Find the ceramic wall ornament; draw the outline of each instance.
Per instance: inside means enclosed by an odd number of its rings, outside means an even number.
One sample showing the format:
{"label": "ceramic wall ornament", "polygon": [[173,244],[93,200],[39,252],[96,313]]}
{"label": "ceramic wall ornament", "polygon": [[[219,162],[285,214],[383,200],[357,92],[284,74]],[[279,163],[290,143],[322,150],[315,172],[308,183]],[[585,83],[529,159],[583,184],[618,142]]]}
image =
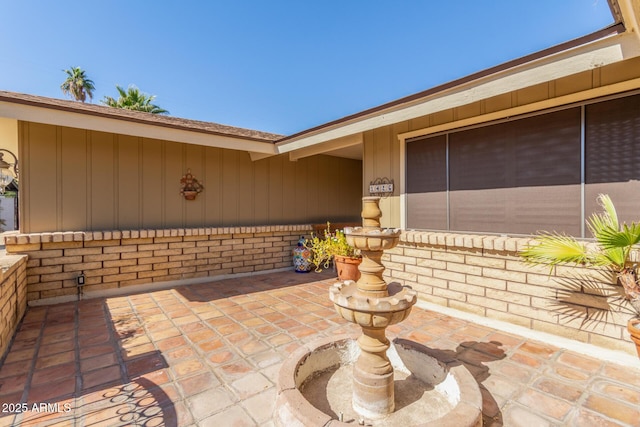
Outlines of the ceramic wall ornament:
{"label": "ceramic wall ornament", "polygon": [[198,180],[192,174],[190,169],[188,169],[186,174],[180,179],[181,187],[180,194],[182,194],[186,200],[193,200],[196,198],[197,194],[201,192],[204,188]]}

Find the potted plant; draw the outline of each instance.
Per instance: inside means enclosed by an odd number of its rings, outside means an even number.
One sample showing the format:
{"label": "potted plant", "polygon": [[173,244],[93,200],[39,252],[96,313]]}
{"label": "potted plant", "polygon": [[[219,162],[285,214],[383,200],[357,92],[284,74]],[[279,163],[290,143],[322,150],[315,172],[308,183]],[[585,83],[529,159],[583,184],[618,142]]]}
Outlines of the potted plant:
{"label": "potted plant", "polygon": [[632,263],[632,254],[640,240],[640,223],[620,224],[615,207],[609,196],[600,194],[597,200],[605,211],[592,215],[587,221],[587,225],[596,241],[595,245],[579,241],[572,236],[556,233],[542,233],[535,238],[535,243],[528,245],[519,255],[528,263],[550,265],[552,269],[557,265],[580,265],[605,268],[615,273],[618,282],[624,290],[624,295],[635,314],[628,322],[628,329],[640,357],[640,285],[638,279],[638,264]]}
{"label": "potted plant", "polygon": [[329,268],[332,260],[336,268],[339,280],[358,280],[360,274],[358,267],[362,260],[358,250],[348,244],[343,231],[338,229],[332,234],[330,224],[331,223],[327,222],[327,227],[323,232],[323,237],[312,234],[311,240],[305,240],[305,245],[311,252],[311,261],[316,267],[315,271],[320,272],[325,268]]}

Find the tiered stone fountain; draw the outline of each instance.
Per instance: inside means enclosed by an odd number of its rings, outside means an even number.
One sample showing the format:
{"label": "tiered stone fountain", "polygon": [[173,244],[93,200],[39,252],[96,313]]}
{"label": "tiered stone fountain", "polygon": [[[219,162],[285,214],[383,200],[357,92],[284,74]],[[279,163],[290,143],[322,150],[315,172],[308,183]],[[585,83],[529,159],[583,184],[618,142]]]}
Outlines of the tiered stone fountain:
{"label": "tiered stone fountain", "polygon": [[[358,338],[347,336],[319,340],[308,344],[293,353],[284,363],[280,371],[274,418],[277,425],[289,427],[374,425],[379,426],[435,425],[445,427],[477,427],[482,425],[481,410],[482,401],[478,385],[472,375],[460,363],[449,366],[441,359],[446,352],[432,350],[410,340],[396,339],[392,347],[386,336],[386,327],[404,321],[417,301],[415,290],[395,284],[388,285],[383,278],[384,267],[381,261],[383,251],[394,248],[399,243],[400,231],[395,229],[380,229],[379,197],[364,197],[363,202],[363,226],[344,230],[348,243],[361,251],[363,260],[359,268],[361,276],[357,282],[347,281],[332,285],[329,294],[336,310],[345,320],[359,325],[362,332]],[[397,401],[401,410],[394,412]]]}
{"label": "tiered stone fountain", "polygon": [[358,324],[362,329],[362,335],[356,340],[361,351],[353,369],[353,409],[365,419],[379,419],[394,411],[394,374],[393,367],[386,354],[391,342],[386,337],[386,327],[403,321],[409,314],[412,307],[417,301],[416,292],[407,287],[395,287],[392,294],[382,276],[385,269],[381,261],[383,251],[396,247],[399,241],[400,231],[391,229],[381,230],[379,221],[382,214],[378,205],[379,197],[364,197],[363,202],[363,227],[345,230],[345,235],[348,243],[361,251],[363,260],[359,268],[362,277],[356,282],[349,281],[332,286],[330,290],[330,298],[339,314],[347,321]]}

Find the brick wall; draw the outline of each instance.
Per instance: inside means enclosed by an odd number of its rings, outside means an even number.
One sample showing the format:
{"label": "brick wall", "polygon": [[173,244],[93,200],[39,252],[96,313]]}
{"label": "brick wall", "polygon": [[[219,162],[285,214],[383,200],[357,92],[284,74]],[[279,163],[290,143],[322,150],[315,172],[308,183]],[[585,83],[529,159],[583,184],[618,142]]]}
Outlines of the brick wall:
{"label": "brick wall", "polygon": [[[523,265],[517,254],[531,239],[524,238],[407,231],[402,234],[400,245],[383,256],[386,279],[411,286],[419,292],[420,298],[440,305],[609,348],[635,353],[625,328],[629,316],[620,297],[620,287],[610,285],[612,277],[584,268],[560,267],[550,276],[548,267]],[[135,287],[167,281],[203,278],[287,268],[292,266],[291,251],[300,235],[308,235],[313,228],[309,225],[281,226],[92,232],[43,233],[6,236],[7,253],[27,254],[25,281],[27,301],[45,301],[51,298],[73,298],[77,293],[76,278],[82,271],[86,277],[84,292],[117,290],[122,287],[135,293]],[[17,268],[15,277],[22,277]],[[2,300],[4,305],[5,295],[3,287]]]}
{"label": "brick wall", "polygon": [[537,330],[635,354],[635,350],[626,332],[626,322],[632,316],[622,298],[620,287],[612,285],[612,274],[599,271],[570,267],[558,267],[552,276],[548,267],[524,265],[517,255],[531,240],[526,238],[407,231],[402,234],[400,245],[384,254],[383,260],[386,267],[385,276],[388,282],[393,281],[412,286],[418,292],[420,298],[433,303]]}
{"label": "brick wall", "polygon": [[27,297],[28,302],[55,298],[59,300],[74,298],[79,291],[75,280],[82,272],[86,278],[86,284],[82,289],[84,293],[102,291],[168,281],[272,270],[292,266],[292,249],[301,235],[308,235],[311,231],[311,225],[292,225],[288,226],[242,227],[98,232],[59,232],[10,235],[5,238],[6,252],[29,255],[26,267]]}
{"label": "brick wall", "polygon": [[7,255],[3,253],[0,256],[0,358],[4,355],[15,332],[19,323],[24,315],[27,305],[26,273],[27,257],[16,255]]}

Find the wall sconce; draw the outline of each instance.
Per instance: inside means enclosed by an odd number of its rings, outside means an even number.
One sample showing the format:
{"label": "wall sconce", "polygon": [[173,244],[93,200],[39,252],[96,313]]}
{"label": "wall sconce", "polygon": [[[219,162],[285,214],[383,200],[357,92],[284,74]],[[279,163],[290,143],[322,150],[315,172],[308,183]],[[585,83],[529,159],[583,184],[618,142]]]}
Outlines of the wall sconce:
{"label": "wall sconce", "polygon": [[[6,187],[10,185],[18,176],[18,160],[16,156],[11,151],[4,149],[0,149],[0,194],[4,194]],[[13,164],[9,163],[3,159],[4,154],[3,152],[10,154],[14,160]]]}
{"label": "wall sconce", "polygon": [[190,169],[188,169],[186,174],[185,174],[180,181],[181,185],[180,195],[181,194],[184,196],[185,200],[193,200],[196,198],[197,194],[201,192],[204,188],[200,183],[191,173]]}

